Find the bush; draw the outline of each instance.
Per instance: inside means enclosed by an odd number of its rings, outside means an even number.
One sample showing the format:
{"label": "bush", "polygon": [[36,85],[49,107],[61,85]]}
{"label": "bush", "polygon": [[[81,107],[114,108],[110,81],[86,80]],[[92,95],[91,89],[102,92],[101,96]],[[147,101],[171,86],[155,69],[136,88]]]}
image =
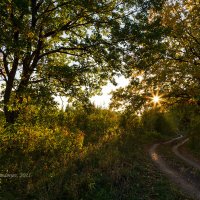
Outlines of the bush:
{"label": "bush", "polygon": [[[59,173],[70,164],[71,160],[75,158],[77,153],[81,151],[82,147],[83,139],[80,139],[82,133],[73,133],[63,129],[63,127],[54,127],[54,129],[47,128],[44,126],[27,126],[27,124],[17,124],[7,127],[0,135],[0,160],[1,164],[0,169],[1,174],[8,174],[16,176],[12,178],[6,177],[1,180],[1,190],[4,191],[4,195],[10,194],[8,195],[19,197],[19,199],[29,194],[35,193],[37,190],[41,191],[42,189],[45,194],[51,188],[52,192],[59,194],[61,188],[53,188],[56,186],[50,181],[56,179]],[[21,177],[24,173],[26,177]],[[49,189],[44,187],[46,185]]]}
{"label": "bush", "polygon": [[168,136],[176,133],[176,127],[173,122],[173,118],[168,114],[170,113],[163,113],[156,109],[155,110],[151,110],[144,112],[142,116],[138,116],[132,113],[135,113],[133,112],[127,111],[122,114],[120,120],[120,128],[121,128],[125,131],[131,134],[147,134],[149,137],[151,133],[153,138],[154,136],[157,138],[161,137],[158,135]]}
{"label": "bush", "polygon": [[[95,108],[86,111],[82,109],[71,108],[64,112],[53,109],[43,109],[38,108],[34,111],[33,107],[21,116],[16,124],[2,129],[0,136],[0,160],[1,164],[0,169],[0,174],[16,174],[17,176],[11,178],[7,177],[1,179],[0,188],[0,194],[2,199],[29,200],[33,199],[60,200],[65,199],[78,200],[82,199],[89,200],[95,199],[100,200],[127,199],[145,199],[152,196],[164,194],[163,200],[165,196],[166,187],[158,193],[157,191],[152,189],[157,181],[157,171],[154,173],[149,165],[149,160],[144,151],[144,146],[151,137],[157,138],[161,135],[154,130],[140,135],[133,131],[138,130],[143,133],[142,119],[132,115],[125,115],[120,119],[119,114],[105,109]],[[155,180],[145,178],[150,176]],[[121,123],[119,127],[119,120]],[[171,199],[177,199],[172,197]]]}
{"label": "bush", "polygon": [[88,143],[97,143],[99,139],[104,138],[102,137],[108,136],[108,137],[113,134],[117,134],[118,130],[119,117],[117,113],[111,111],[106,109],[97,108],[93,107],[89,112],[80,108],[72,109],[68,108],[66,112],[66,116],[71,117],[73,118],[73,122],[69,123],[70,119],[66,121],[69,128],[70,126],[72,131],[74,129],[79,129],[80,131],[84,133],[84,142],[87,146]]}
{"label": "bush", "polygon": [[119,125],[121,129],[122,129],[130,134],[136,134],[136,133],[138,134],[143,132],[143,129],[141,121],[141,117],[138,116],[134,114],[134,112],[125,111],[125,112],[121,114],[120,119]]}
{"label": "bush", "polygon": [[145,112],[143,116],[142,117],[141,123],[142,123],[144,130],[144,132],[155,132],[159,133],[163,135],[172,135],[176,133],[176,128],[173,124],[173,119],[168,117],[169,116],[168,113],[163,113],[158,111],[160,110],[150,110],[152,111]]}
{"label": "bush", "polygon": [[[0,136],[0,160],[1,164],[0,169],[0,174],[8,174],[16,176],[11,178],[5,177],[1,180],[0,187],[0,193],[3,199],[57,199],[63,192],[64,182],[66,182],[66,170],[69,170],[75,166],[76,169],[76,163],[82,156],[86,155],[88,150],[94,151],[102,146],[109,138],[117,132],[118,120],[118,115],[105,109],[95,108],[89,113],[84,110],[71,109],[65,112],[56,110],[55,108],[41,108],[31,104],[29,107],[25,108],[19,117],[18,122],[12,125],[2,128]],[[82,177],[83,183],[87,182],[88,187],[92,188],[92,177]],[[71,184],[78,184],[80,181],[79,176],[76,183],[71,178],[72,174],[70,174],[70,181],[67,186],[72,187]],[[71,188],[72,192],[74,189],[74,194],[76,193],[76,189]],[[85,143],[84,141],[86,137],[87,141]],[[21,177],[24,173],[25,177]]]}
{"label": "bush", "polygon": [[198,153],[200,153],[200,131],[199,133],[200,127],[200,116],[196,116],[192,118],[191,121],[190,127],[189,138],[190,136],[189,144],[190,148],[194,151]]}

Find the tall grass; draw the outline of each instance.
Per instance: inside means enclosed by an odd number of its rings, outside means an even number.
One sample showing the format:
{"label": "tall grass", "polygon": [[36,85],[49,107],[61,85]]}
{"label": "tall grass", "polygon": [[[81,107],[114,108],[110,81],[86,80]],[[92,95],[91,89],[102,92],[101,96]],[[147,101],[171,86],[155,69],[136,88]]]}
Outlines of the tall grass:
{"label": "tall grass", "polygon": [[[123,200],[136,199],[180,199],[183,197],[174,190],[166,180],[156,171],[144,149],[146,144],[155,140],[155,135],[145,132],[149,127],[144,122],[152,119],[147,117],[141,119],[134,115],[127,116],[127,114],[121,115],[112,111],[98,108],[92,108],[89,112],[82,109],[68,108],[65,112],[52,109],[37,109],[35,113],[33,108],[28,110],[21,116],[16,124],[5,128],[1,128],[0,141],[0,174],[5,175],[15,175],[15,177],[2,177],[0,184],[0,197],[3,199],[28,199],[63,200],[67,199],[74,200],[110,200],[119,199]],[[162,137],[161,133],[158,137]]]}

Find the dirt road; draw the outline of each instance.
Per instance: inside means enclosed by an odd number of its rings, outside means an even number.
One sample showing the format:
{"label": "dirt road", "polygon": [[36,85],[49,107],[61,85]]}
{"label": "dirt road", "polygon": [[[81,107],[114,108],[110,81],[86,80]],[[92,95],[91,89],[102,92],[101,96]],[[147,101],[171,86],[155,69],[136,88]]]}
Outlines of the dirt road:
{"label": "dirt road", "polygon": [[182,145],[187,142],[188,139],[184,139],[183,141],[183,136],[180,136],[164,143],[155,144],[149,149],[149,153],[152,159],[160,170],[168,177],[169,177],[171,181],[177,185],[182,191],[184,193],[188,196],[192,197],[194,199],[200,200],[200,191],[195,184],[189,183],[186,179],[185,177],[181,176],[181,174],[176,169],[172,169],[160,155],[158,155],[157,150],[159,147],[159,145],[166,145],[173,144],[175,141],[179,143],[172,146],[172,152],[174,152],[176,156],[177,156],[183,160],[183,161],[192,166],[200,170],[200,165],[192,160],[191,160],[188,158],[187,158],[178,151],[178,148]]}

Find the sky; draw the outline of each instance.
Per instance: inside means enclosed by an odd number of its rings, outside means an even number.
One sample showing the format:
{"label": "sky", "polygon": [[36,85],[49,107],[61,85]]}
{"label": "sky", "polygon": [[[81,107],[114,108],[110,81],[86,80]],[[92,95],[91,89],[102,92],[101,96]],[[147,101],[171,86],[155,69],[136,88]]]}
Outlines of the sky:
{"label": "sky", "polygon": [[109,83],[105,86],[102,87],[102,95],[97,95],[91,98],[91,102],[92,102],[97,106],[101,107],[108,108],[109,104],[111,101],[112,94],[111,96],[109,93],[115,90],[120,87],[124,87],[128,85],[129,81],[125,77],[121,76],[117,78],[116,77],[116,81],[118,85],[116,86],[115,86],[111,83]]}
{"label": "sky", "polygon": [[[124,87],[128,85],[129,81],[123,76],[121,76],[116,78],[117,86],[115,86],[111,83],[109,83],[106,85],[102,87],[102,95],[98,95],[94,96],[90,99],[92,103],[93,103],[98,107],[108,108],[111,101],[111,99],[112,95],[110,94],[109,93],[115,90],[120,87]],[[67,98],[65,97],[57,97],[59,96],[55,97],[54,96],[55,100],[59,103],[59,108],[62,109],[62,108],[65,109],[67,104]]]}
{"label": "sky", "polygon": [[[91,102],[95,104],[98,107],[108,108],[111,101],[111,97],[113,96],[109,93],[115,90],[120,87],[124,87],[128,85],[129,81],[123,76],[121,76],[116,78],[117,86],[115,86],[111,83],[109,83],[106,85],[102,87],[102,95],[97,95],[90,98]],[[63,97],[55,97],[55,100],[59,103],[59,107],[65,109],[65,108],[67,104],[67,98]]]}

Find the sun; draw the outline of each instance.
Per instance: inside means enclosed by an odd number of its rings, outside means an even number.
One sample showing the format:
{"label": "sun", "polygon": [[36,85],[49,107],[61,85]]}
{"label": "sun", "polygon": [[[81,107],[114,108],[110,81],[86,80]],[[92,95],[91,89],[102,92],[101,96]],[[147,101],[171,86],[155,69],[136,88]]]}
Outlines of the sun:
{"label": "sun", "polygon": [[153,90],[149,91],[149,95],[144,98],[148,99],[146,101],[146,105],[150,108],[161,108],[163,103],[165,102],[165,97],[164,99],[165,94],[160,92],[160,88],[158,88],[155,90],[151,89]]}
{"label": "sun", "polygon": [[154,107],[160,107],[162,102],[163,102],[163,97],[162,99],[163,95],[161,94],[160,94],[157,92],[156,94],[154,93],[153,92],[151,98],[150,96],[151,102],[152,103]]}
{"label": "sun", "polygon": [[160,107],[163,101],[164,101],[163,97],[164,95],[159,93],[159,90],[155,91],[157,92],[152,92],[150,97],[146,97],[151,100],[147,103],[149,104],[153,104],[153,107]]}
{"label": "sun", "polygon": [[152,97],[153,104],[154,103],[156,104],[160,102],[160,96],[156,95]]}

